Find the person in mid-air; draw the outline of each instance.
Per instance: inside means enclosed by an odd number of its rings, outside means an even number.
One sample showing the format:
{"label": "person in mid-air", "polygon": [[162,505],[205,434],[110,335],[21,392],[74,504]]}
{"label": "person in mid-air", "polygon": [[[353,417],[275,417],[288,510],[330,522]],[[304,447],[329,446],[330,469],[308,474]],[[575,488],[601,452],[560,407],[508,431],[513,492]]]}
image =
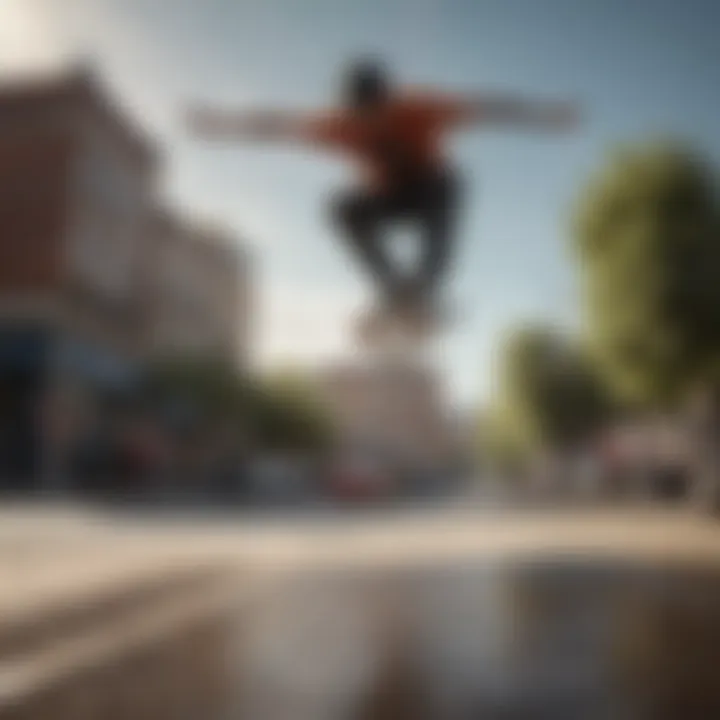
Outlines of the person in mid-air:
{"label": "person in mid-air", "polygon": [[[199,108],[191,112],[190,125],[195,134],[208,139],[290,140],[310,144],[345,154],[358,163],[363,175],[358,187],[341,193],[332,201],[332,215],[357,258],[378,284],[383,309],[409,312],[409,316],[429,317],[438,311],[441,287],[450,267],[460,191],[458,178],[442,144],[449,132],[471,126],[508,125],[552,131],[571,130],[578,120],[575,106],[562,102],[538,102],[497,94],[464,95],[397,88],[382,64],[371,60],[353,64],[343,79],[341,104],[337,109],[313,114],[270,112],[235,113]],[[388,252],[384,230],[396,222],[408,220],[417,226],[422,245],[419,261],[412,272],[403,274]]]}

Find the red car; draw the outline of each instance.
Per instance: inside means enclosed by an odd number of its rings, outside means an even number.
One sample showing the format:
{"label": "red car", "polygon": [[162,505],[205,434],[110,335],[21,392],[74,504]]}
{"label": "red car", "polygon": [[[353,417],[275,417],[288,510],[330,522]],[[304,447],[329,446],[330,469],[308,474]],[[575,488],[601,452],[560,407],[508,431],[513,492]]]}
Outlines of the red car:
{"label": "red car", "polygon": [[348,502],[373,502],[389,497],[392,493],[394,484],[390,472],[379,464],[368,459],[356,459],[345,459],[331,468],[329,475],[329,489],[332,497]]}

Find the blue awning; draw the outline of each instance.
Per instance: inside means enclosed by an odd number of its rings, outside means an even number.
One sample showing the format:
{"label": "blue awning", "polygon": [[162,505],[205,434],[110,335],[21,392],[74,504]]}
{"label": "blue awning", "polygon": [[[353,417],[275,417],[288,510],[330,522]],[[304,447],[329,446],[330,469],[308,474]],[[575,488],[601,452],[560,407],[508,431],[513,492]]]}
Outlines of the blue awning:
{"label": "blue awning", "polygon": [[38,371],[45,367],[48,359],[50,344],[50,337],[47,331],[36,328],[24,328],[14,327],[0,329],[0,370],[7,370]]}
{"label": "blue awning", "polygon": [[60,353],[59,361],[62,369],[106,387],[119,389],[133,386],[139,378],[139,369],[135,363],[88,344],[69,341],[64,341]]}

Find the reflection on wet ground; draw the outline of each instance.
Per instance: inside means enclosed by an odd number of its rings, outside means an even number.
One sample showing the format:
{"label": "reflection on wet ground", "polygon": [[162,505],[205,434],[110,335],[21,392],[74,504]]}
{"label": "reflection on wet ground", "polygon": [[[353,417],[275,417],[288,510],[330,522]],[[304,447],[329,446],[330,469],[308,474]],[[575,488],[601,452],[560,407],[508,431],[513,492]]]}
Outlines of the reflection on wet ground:
{"label": "reflection on wet ground", "polygon": [[[0,614],[4,619],[45,599],[57,602],[74,588],[82,597],[107,576],[135,576],[141,567],[155,574],[167,561],[223,567],[239,586],[231,604],[232,630],[211,643],[213,658],[222,668],[226,642],[231,649],[233,700],[227,720],[606,720],[713,720],[720,717],[720,539],[716,521],[655,508],[537,511],[432,510],[350,517],[334,513],[302,518],[204,517],[75,513],[0,508]],[[221,627],[227,626],[224,603]]]}
{"label": "reflection on wet ground", "polygon": [[488,718],[575,720],[613,719],[704,720],[720,717],[720,575],[697,568],[650,567],[638,563],[578,555],[528,561],[503,559],[447,562],[407,567],[324,568],[286,574],[264,588],[239,626],[235,717],[274,720],[457,720]]}

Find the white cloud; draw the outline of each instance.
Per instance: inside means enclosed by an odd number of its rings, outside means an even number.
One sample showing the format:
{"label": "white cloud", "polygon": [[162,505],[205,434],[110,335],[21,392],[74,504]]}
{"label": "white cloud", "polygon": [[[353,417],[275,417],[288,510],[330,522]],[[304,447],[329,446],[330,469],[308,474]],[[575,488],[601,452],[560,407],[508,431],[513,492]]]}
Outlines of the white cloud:
{"label": "white cloud", "polygon": [[46,8],[37,0],[0,0],[0,70],[5,73],[27,70],[45,69],[56,65],[64,60],[68,54],[68,49],[62,37],[56,30]]}

